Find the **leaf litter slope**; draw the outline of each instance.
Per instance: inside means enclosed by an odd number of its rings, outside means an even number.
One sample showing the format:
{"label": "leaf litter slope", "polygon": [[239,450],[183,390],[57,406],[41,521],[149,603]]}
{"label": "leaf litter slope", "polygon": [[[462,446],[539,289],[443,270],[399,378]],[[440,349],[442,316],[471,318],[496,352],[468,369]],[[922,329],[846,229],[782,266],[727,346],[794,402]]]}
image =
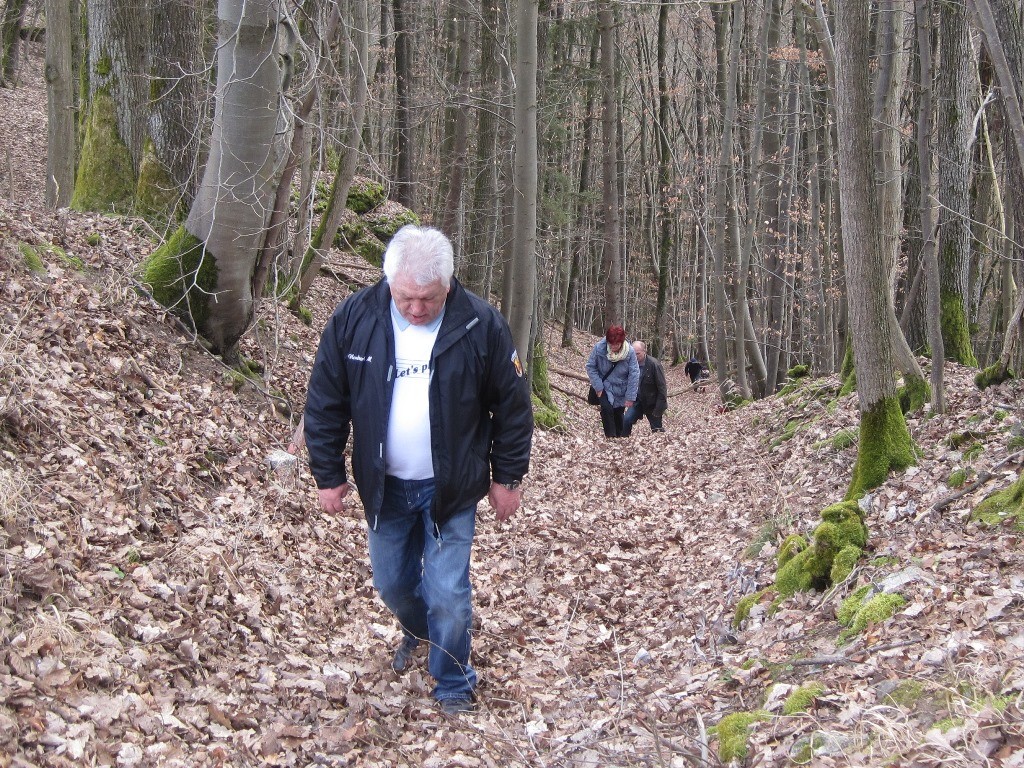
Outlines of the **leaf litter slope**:
{"label": "leaf litter slope", "polygon": [[[263,460],[292,430],[279,403],[300,407],[318,332],[344,291],[327,279],[316,283],[311,330],[275,305],[265,306],[244,351],[265,366],[267,396],[251,385],[241,387],[130,284],[131,266],[154,246],[138,222],[43,212],[7,201],[0,208],[4,308],[0,328],[0,435],[4,557],[0,585],[0,753],[33,764],[204,765],[685,765],[717,762],[714,726],[724,714],[766,708],[772,715],[750,726],[749,759],[759,765],[784,765],[813,746],[815,765],[1021,764],[1022,538],[1012,528],[980,529],[965,518],[987,489],[1012,480],[1020,464],[1004,464],[994,480],[935,514],[953,470],[991,468],[1008,455],[1022,418],[1019,384],[976,393],[969,372],[949,365],[950,415],[910,421],[923,461],[873,494],[867,515],[873,551],[851,581],[832,595],[798,595],[770,616],[761,604],[738,630],[730,626],[736,599],[770,582],[778,536],[812,529],[820,509],[842,497],[856,448],[829,448],[828,439],[857,425],[855,397],[779,396],[727,415],[715,412],[713,395],[689,392],[678,367],[667,367],[671,396],[665,435],[651,435],[642,423],[629,441],[605,441],[579,378],[551,373],[568,424],[565,433],[538,433],[523,513],[501,527],[483,503],[474,563],[477,611],[475,658],[482,680],[481,713],[453,722],[432,707],[424,665],[397,680],[387,666],[398,633],[373,594],[360,515],[335,519],[320,514],[305,465],[294,475],[275,475]],[[907,608],[837,648],[836,603],[856,587],[900,576]],[[45,275],[25,270],[19,244],[56,244],[85,263],[83,271],[44,251]],[[784,695],[808,680],[825,687],[810,710],[782,716]],[[552,330],[552,369],[581,372],[592,338],[578,337],[579,351],[559,350]],[[950,448],[948,437],[969,431],[980,449]],[[767,542],[758,554],[743,558],[754,540]]]}

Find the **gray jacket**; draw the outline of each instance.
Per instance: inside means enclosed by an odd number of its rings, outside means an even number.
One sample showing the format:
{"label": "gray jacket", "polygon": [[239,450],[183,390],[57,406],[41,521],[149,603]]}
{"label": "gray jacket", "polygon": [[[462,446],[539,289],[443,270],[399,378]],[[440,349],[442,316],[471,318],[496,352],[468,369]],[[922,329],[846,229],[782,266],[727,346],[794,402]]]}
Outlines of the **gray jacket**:
{"label": "gray jacket", "polygon": [[639,383],[639,367],[635,352],[628,341],[624,342],[628,350],[628,356],[617,364],[611,362],[607,356],[608,344],[606,339],[601,339],[592,350],[586,365],[587,374],[591,384],[597,392],[606,391],[612,407],[623,407],[626,401],[636,402]]}

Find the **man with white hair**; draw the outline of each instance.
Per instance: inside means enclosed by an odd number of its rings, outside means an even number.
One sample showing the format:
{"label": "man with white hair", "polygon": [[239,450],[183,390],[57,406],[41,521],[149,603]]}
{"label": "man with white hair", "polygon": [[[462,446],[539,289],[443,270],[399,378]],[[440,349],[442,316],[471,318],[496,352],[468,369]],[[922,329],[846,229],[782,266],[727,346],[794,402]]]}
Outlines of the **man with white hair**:
{"label": "man with white hair", "polygon": [[506,521],[521,505],[521,482],[528,469],[533,425],[529,387],[506,321],[489,303],[465,290],[453,276],[453,248],[447,237],[436,229],[406,225],[391,239],[384,256],[385,279],[345,299],[335,311],[323,333],[312,371],[304,415],[306,445],[322,508],[333,515],[346,508],[350,490],[343,452],[352,431],[352,472],[368,525],[369,552],[375,588],[399,623],[404,636],[391,661],[396,673],[407,671],[419,642],[429,642],[428,667],[436,682],[433,695],[447,715],[474,710],[477,676],[470,663],[472,608],[469,569],[478,502],[486,496],[500,521]]}
{"label": "man with white hair", "polygon": [[633,346],[640,370],[640,376],[636,401],[625,413],[623,420],[623,436],[629,436],[634,424],[644,417],[648,420],[652,433],[663,432],[663,415],[667,408],[667,383],[661,362],[647,354],[646,344],[642,341],[634,341]]}

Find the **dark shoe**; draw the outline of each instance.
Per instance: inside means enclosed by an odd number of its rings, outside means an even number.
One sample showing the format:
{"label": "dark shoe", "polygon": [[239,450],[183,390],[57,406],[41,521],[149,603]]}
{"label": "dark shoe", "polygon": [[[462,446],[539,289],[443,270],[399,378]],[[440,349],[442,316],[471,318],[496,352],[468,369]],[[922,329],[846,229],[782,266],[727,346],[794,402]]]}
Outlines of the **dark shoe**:
{"label": "dark shoe", "polygon": [[391,665],[394,672],[400,675],[405,673],[412,665],[414,652],[418,645],[418,641],[405,636],[394,654]]}
{"label": "dark shoe", "polygon": [[468,697],[456,697],[439,700],[439,704],[445,715],[455,716],[464,713],[471,713],[476,710],[476,706],[472,699]]}

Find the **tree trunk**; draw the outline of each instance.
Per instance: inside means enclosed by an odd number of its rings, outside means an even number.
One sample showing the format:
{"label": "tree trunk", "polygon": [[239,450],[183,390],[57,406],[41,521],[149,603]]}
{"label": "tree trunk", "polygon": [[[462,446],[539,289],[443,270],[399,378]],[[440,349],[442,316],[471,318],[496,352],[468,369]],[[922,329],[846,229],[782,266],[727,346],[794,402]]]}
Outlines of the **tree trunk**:
{"label": "tree trunk", "polygon": [[184,227],[150,257],[144,275],[159,301],[190,317],[197,331],[229,362],[237,361],[237,342],[250,324],[254,311],[253,276],[278,177],[286,155],[290,131],[283,91],[295,40],[295,32],[284,17],[277,0],[220,0],[218,7],[218,58],[213,131],[210,143],[210,154],[199,190]]}
{"label": "tree trunk", "polygon": [[0,21],[0,87],[13,87],[15,83],[15,75],[20,44],[20,37],[24,16],[29,6],[28,0],[7,0],[2,21]]}
{"label": "tree trunk", "polygon": [[669,289],[671,285],[671,259],[674,248],[674,221],[671,200],[676,193],[672,186],[673,181],[671,144],[669,138],[670,98],[667,65],[668,46],[667,41],[670,4],[665,0],[661,0],[659,6],[657,50],[658,94],[657,146],[658,150],[658,190],[660,234],[658,244],[658,285],[654,329],[650,353],[657,358],[664,359]]}
{"label": "tree trunk", "polygon": [[514,111],[515,141],[514,178],[514,233],[509,294],[511,301],[503,310],[509,322],[515,344],[521,357],[533,354],[530,342],[534,317],[536,278],[538,162],[537,103],[537,38],[538,0],[520,0],[517,10],[516,25],[517,40],[515,66],[516,86]]}
{"label": "tree trunk", "polygon": [[602,169],[603,273],[606,279],[604,325],[622,324],[621,226],[617,174],[618,145],[615,75],[616,68],[614,12],[610,0],[601,0],[598,6],[598,18],[601,42],[602,132]]}
{"label": "tree trunk", "polygon": [[472,66],[472,43],[469,32],[469,27],[472,10],[469,0],[451,0],[451,15],[455,28],[455,70],[453,103],[447,108],[443,161],[448,171],[441,179],[445,188],[444,205],[441,217],[442,229],[456,245],[456,252],[464,253],[464,193],[469,131],[470,107],[470,78]]}
{"label": "tree trunk", "polygon": [[70,201],[74,186],[75,138],[74,87],[72,69],[72,18],[70,0],[45,0],[45,10],[47,22],[45,72],[48,110],[47,172],[45,195],[45,204],[50,208],[65,207]]}
{"label": "tree trunk", "polygon": [[353,12],[351,36],[356,60],[350,70],[352,74],[351,96],[346,111],[349,119],[342,142],[343,154],[332,185],[327,208],[304,256],[300,270],[299,285],[296,294],[289,307],[296,312],[324,262],[326,254],[333,245],[345,211],[349,192],[360,156],[362,131],[368,92],[367,74],[368,70],[369,42],[366,0],[356,0],[351,5]]}
{"label": "tree trunk", "polygon": [[868,63],[871,57],[868,44],[870,6],[861,0],[838,0],[836,16],[836,100],[839,137],[839,173],[849,309],[861,417],[858,459],[846,498],[858,498],[866,491],[883,483],[890,470],[900,470],[914,463],[911,438],[897,398],[891,333],[892,327],[888,320],[891,302],[886,259],[879,236],[881,222],[875,195],[872,162]]}
{"label": "tree trunk", "polygon": [[937,256],[937,208],[935,196],[936,182],[935,164],[933,154],[933,86],[934,74],[931,55],[932,17],[930,0],[915,0],[921,95],[918,112],[917,136],[920,185],[921,189],[922,265],[927,277],[926,308],[925,313],[927,336],[932,355],[931,377],[932,405],[934,413],[945,413],[944,372],[944,345],[941,331],[940,274]]}
{"label": "tree trunk", "polygon": [[396,88],[395,135],[396,147],[395,200],[411,210],[415,210],[416,202],[413,153],[412,114],[411,96],[412,88],[412,41],[408,15],[412,12],[405,0],[393,0],[392,8],[395,32],[395,66]]}
{"label": "tree trunk", "polygon": [[149,17],[145,10],[127,0],[92,0],[88,6],[89,68],[89,98],[86,117],[86,130],[71,204],[76,210],[129,213],[134,205],[138,170],[141,162],[146,127],[147,104],[146,57],[149,39]]}
{"label": "tree trunk", "polygon": [[973,110],[971,105],[970,72],[974,61],[970,43],[966,9],[963,4],[952,0],[940,0],[940,57],[936,95],[938,152],[943,161],[939,165],[939,199],[941,204],[939,230],[942,330],[946,358],[965,365],[975,366],[977,362],[971,345],[968,310],[968,274],[971,251],[970,212],[970,181],[971,159],[969,148]]}
{"label": "tree trunk", "polygon": [[734,134],[736,115],[736,89],[739,61],[738,51],[743,29],[737,25],[737,19],[742,19],[742,6],[737,4],[732,7],[733,19],[729,24],[730,9],[724,8],[716,12],[716,36],[719,41],[720,55],[725,52],[724,41],[728,39],[728,63],[719,62],[719,94],[723,104],[722,134],[720,151],[718,157],[718,174],[714,207],[715,223],[714,255],[715,263],[715,365],[720,393],[724,399],[730,394],[728,329],[737,327],[735,323],[730,323],[731,312],[728,302],[728,277],[726,273],[728,229],[732,220],[730,196],[730,179],[733,172]]}
{"label": "tree trunk", "polygon": [[203,123],[202,22],[198,6],[190,0],[152,0],[152,38],[149,92],[152,103],[148,121],[148,138],[140,170],[137,191],[138,208],[142,213],[166,220],[178,210],[187,211],[194,198],[199,178],[200,127]]}

